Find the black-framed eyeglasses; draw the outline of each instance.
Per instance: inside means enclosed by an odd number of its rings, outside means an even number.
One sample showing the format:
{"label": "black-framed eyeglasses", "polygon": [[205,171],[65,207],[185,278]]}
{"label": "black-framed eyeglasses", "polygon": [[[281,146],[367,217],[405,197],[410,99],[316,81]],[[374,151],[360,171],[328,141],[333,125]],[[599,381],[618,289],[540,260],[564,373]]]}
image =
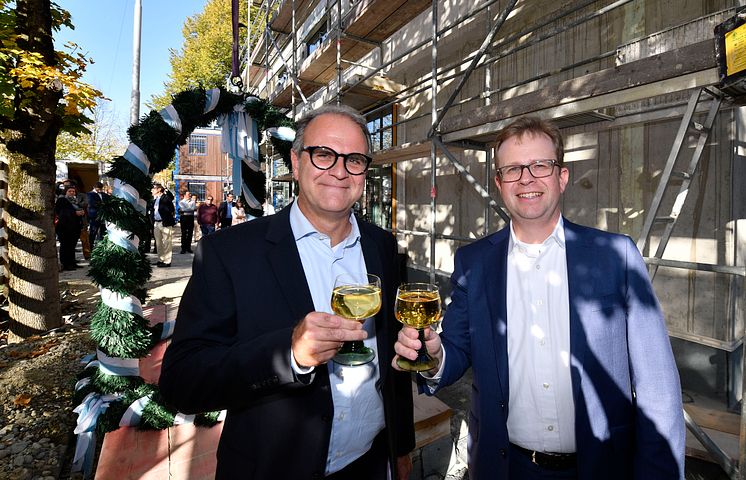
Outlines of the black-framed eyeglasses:
{"label": "black-framed eyeglasses", "polygon": [[361,175],[366,172],[373,158],[361,153],[357,153],[341,154],[330,148],[325,146],[307,146],[302,151],[308,152],[312,163],[315,167],[321,170],[326,170],[330,169],[335,165],[338,158],[343,158],[345,170],[351,175]]}
{"label": "black-framed eyeglasses", "polygon": [[539,160],[535,160],[527,164],[521,165],[510,165],[496,169],[501,181],[506,183],[515,182],[521,179],[524,169],[528,169],[529,173],[535,178],[542,178],[550,176],[553,172],[555,166],[559,166],[557,161],[552,159],[541,159]]}

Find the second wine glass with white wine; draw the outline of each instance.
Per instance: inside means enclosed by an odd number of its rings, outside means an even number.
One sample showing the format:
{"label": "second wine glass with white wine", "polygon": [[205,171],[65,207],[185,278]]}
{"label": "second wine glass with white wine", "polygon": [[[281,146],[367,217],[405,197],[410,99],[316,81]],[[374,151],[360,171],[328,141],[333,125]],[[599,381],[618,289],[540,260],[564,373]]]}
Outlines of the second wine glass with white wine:
{"label": "second wine glass with white wine", "polygon": [[417,328],[421,345],[416,360],[410,360],[400,356],[397,360],[397,364],[402,370],[418,372],[432,369],[438,366],[438,361],[430,356],[425,345],[425,329],[439,320],[441,311],[441,301],[437,285],[426,283],[407,283],[400,286],[397,292],[395,307],[395,315],[398,321],[410,327]]}
{"label": "second wine glass with white wine", "polygon": [[[348,274],[343,274],[336,277],[331,302],[332,309],[335,314],[342,317],[362,322],[378,313],[381,306],[381,281],[376,275],[366,274],[361,277],[354,277]],[[332,359],[336,363],[350,366],[366,364],[375,358],[375,352],[370,348],[365,346],[363,341],[347,341]]]}

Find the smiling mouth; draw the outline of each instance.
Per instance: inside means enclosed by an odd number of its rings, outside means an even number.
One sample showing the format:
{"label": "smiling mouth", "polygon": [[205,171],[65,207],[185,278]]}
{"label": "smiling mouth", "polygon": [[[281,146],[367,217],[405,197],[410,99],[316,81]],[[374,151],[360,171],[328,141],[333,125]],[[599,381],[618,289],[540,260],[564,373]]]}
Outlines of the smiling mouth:
{"label": "smiling mouth", "polygon": [[540,197],[544,194],[540,192],[527,192],[529,193],[524,193],[518,194],[516,195],[520,198],[528,199]]}

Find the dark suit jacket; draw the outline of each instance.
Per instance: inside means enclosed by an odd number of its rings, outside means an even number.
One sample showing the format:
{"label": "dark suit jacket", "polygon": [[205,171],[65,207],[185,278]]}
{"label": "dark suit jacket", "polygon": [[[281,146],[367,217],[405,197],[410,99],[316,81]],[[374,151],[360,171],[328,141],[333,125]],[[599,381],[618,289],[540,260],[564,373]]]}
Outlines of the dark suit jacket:
{"label": "dark suit jacket", "polygon": [[87,193],[88,209],[88,215],[89,221],[95,221],[96,219],[100,203],[109,197],[108,193],[102,192],[100,194],[100,198],[98,192],[92,191]]}
{"label": "dark suit jacket", "polygon": [[218,210],[219,223],[221,228],[228,226],[231,226],[232,218],[227,218],[228,213],[229,213],[231,208],[234,206],[234,202],[224,202],[226,201],[220,203]]}
{"label": "dark suit jacket", "polygon": [[[169,193],[164,193],[161,198],[158,204],[158,211],[162,221],[163,226],[170,227],[175,225],[175,206],[173,202],[173,197],[168,194]],[[154,215],[152,215],[150,219],[154,221]],[[155,204],[153,203],[153,209]]]}
{"label": "dark suit jacket", "polygon": [[[162,395],[174,406],[185,413],[227,409],[227,416],[219,445],[217,479],[306,479],[323,477],[334,411],[326,367],[319,368],[308,385],[297,380],[290,365],[291,334],[294,327],[314,307],[290,224],[288,207],[275,215],[244,223],[202,238],[196,251],[192,276],[182,297],[172,342],[164,357],[160,385]],[[380,377],[391,460],[414,449],[413,417],[410,376],[393,370],[390,366],[398,325],[392,312],[398,280],[395,242],[392,235],[360,220],[361,244],[368,272],[381,276],[383,284],[383,307],[375,318]]]}
{"label": "dark suit jacket", "polygon": [[[569,294],[571,352],[571,375],[576,417],[575,431],[580,480],[617,479],[683,479],[684,429],[679,379],[662,315],[643,261],[633,242],[627,237],[577,225],[564,220]],[[452,301],[444,318],[442,338],[446,357],[439,388],[454,383],[470,365],[473,371],[472,401],[469,423],[469,472],[472,479],[507,479],[509,443],[506,421],[509,410],[506,293],[507,258],[510,233],[507,228],[457,251],[452,279]]]}

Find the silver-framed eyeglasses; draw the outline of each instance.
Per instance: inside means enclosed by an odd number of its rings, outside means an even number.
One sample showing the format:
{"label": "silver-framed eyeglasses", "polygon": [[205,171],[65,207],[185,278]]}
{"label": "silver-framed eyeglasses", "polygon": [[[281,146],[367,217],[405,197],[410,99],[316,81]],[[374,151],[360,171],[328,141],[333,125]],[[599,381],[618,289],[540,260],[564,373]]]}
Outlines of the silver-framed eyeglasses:
{"label": "silver-framed eyeglasses", "polygon": [[355,153],[341,154],[330,148],[325,146],[309,146],[302,149],[302,151],[308,152],[312,163],[315,167],[321,170],[327,170],[332,168],[336,163],[337,159],[341,157],[346,171],[351,175],[361,175],[366,172],[373,158],[361,153]]}
{"label": "silver-framed eyeglasses", "polygon": [[555,166],[559,166],[557,161],[552,159],[539,159],[523,165],[509,165],[497,169],[497,173],[502,181],[507,183],[511,182],[515,182],[521,179],[524,169],[528,169],[529,173],[535,178],[542,178],[550,176],[553,172]]}

